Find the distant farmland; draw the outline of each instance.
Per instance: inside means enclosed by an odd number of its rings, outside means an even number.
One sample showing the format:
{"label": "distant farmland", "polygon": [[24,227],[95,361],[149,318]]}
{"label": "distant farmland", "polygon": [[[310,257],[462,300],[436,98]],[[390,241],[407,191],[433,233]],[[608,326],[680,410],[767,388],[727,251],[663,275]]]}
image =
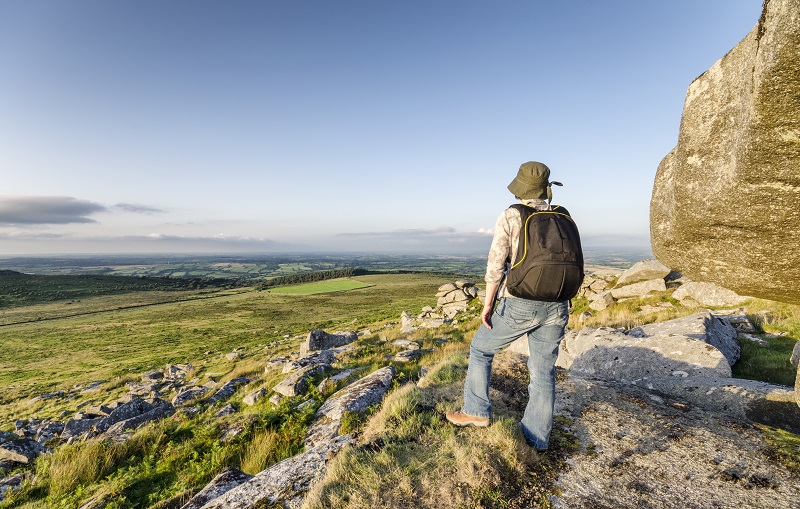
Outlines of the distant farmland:
{"label": "distant farmland", "polygon": [[269,293],[293,295],[311,295],[351,290],[370,287],[372,285],[349,279],[344,279],[340,280],[330,280],[291,286],[281,287],[270,289]]}

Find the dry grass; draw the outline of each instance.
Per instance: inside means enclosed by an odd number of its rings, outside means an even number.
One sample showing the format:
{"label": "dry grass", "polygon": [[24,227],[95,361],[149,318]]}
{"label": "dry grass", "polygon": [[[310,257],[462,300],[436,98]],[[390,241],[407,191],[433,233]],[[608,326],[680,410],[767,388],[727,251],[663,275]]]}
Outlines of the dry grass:
{"label": "dry grass", "polygon": [[[88,441],[57,448],[51,457],[45,457],[48,464],[46,470],[49,481],[49,491],[52,496],[58,497],[71,493],[78,485],[89,485],[99,480],[109,473],[119,459],[125,456],[128,447],[96,441]],[[41,469],[45,465],[38,465]]]}
{"label": "dry grass", "polygon": [[258,473],[282,459],[290,456],[297,446],[289,441],[279,432],[272,430],[265,430],[256,433],[251,441],[247,444],[242,453],[240,469],[244,472],[254,475]]}
{"label": "dry grass", "polygon": [[[388,395],[381,408],[368,422],[359,440],[359,445],[345,450],[333,460],[323,481],[315,485],[305,501],[304,508],[397,508],[530,507],[546,503],[545,492],[550,482],[537,482],[537,476],[547,464],[524,441],[519,430],[516,416],[499,412],[489,428],[456,428],[445,421],[443,412],[458,407],[466,364],[466,345],[461,344],[460,349],[452,347],[445,358],[432,367],[418,385],[408,384]],[[517,386],[526,384],[525,379],[518,381]]]}

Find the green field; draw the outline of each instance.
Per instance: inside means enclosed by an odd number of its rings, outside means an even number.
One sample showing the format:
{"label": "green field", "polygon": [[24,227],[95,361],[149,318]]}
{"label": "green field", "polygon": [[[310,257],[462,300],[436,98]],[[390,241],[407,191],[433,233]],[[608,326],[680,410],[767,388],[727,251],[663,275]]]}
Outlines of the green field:
{"label": "green field", "polygon": [[[115,296],[115,305],[122,308],[88,314],[0,327],[0,427],[15,418],[30,415],[31,408],[22,409],[12,402],[90,382],[139,373],[171,363],[188,363],[224,372],[232,366],[223,356],[237,347],[263,356],[267,346],[290,337],[303,337],[314,327],[329,330],[357,330],[388,320],[397,320],[404,310],[418,311],[422,306],[435,304],[436,289],[448,280],[440,275],[366,275],[359,278],[361,287],[358,291],[294,295],[242,289],[205,295],[192,300],[125,308],[125,296]],[[60,309],[65,313],[79,311],[84,302],[62,303]],[[292,351],[301,341],[297,339],[284,347]],[[48,311],[52,314],[58,313],[59,306],[54,304]],[[140,301],[140,295],[128,294],[132,302]]]}
{"label": "green field", "polygon": [[293,295],[311,295],[366,288],[372,285],[365,283],[350,279],[340,279],[290,286],[280,287],[268,290],[269,293]]}

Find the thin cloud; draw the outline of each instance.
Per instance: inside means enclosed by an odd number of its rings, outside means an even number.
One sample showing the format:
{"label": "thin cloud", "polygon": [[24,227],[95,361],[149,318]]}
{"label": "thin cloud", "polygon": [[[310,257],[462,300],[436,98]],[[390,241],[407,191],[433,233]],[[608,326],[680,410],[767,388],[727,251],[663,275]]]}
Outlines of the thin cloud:
{"label": "thin cloud", "polygon": [[145,214],[156,214],[165,212],[164,210],[152,207],[146,205],[127,203],[117,203],[114,207],[115,209],[119,209],[126,212]]}
{"label": "thin cloud", "polygon": [[444,235],[456,233],[455,229],[451,227],[440,227],[435,229],[403,229],[385,232],[364,232],[342,233],[337,234],[337,236],[344,237],[372,237],[376,238],[397,237],[411,237],[440,235]]}
{"label": "thin cloud", "polygon": [[432,229],[406,229],[383,232],[370,232],[342,233],[335,235],[327,245],[331,249],[339,251],[396,252],[439,253],[459,253],[464,254],[481,253],[488,250],[492,235],[480,231],[464,232],[458,231],[452,227],[443,227]]}
{"label": "thin cloud", "polygon": [[88,216],[93,214],[106,211],[106,207],[97,203],[72,197],[48,196],[1,196],[0,201],[0,225],[37,225],[83,223],[95,223],[96,221]]}

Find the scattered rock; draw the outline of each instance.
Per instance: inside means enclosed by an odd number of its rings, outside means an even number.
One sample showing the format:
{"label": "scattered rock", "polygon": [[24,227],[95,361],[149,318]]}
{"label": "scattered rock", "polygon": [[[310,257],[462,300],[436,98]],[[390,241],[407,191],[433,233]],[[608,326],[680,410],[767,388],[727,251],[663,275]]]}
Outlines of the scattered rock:
{"label": "scattered rock", "polygon": [[0,444],[0,459],[4,459],[23,464],[29,464],[37,457],[43,454],[49,454],[53,451],[34,440],[27,438],[21,438]]}
{"label": "scattered rock", "polygon": [[174,406],[167,402],[159,399],[155,399],[150,404],[150,409],[140,414],[134,415],[114,422],[104,433],[109,436],[119,435],[126,431],[134,430],[150,422],[162,419],[171,415],[175,412]]}
{"label": "scattered rock", "polygon": [[180,406],[196,400],[200,398],[210,391],[207,387],[201,386],[191,386],[183,388],[173,399],[171,403],[175,406]]}
{"label": "scattered rock", "polygon": [[237,351],[233,351],[226,354],[225,358],[230,361],[234,361],[239,359],[241,357],[241,353]]}
{"label": "scattered rock", "polygon": [[230,415],[236,412],[236,411],[232,404],[228,403],[217,411],[214,415],[215,418],[218,418]]}
{"label": "scattered rock", "polygon": [[412,341],[404,339],[397,339],[390,344],[395,347],[402,348],[408,350],[419,350],[420,348],[419,343]]}
{"label": "scattered rock", "polygon": [[274,387],[272,388],[275,392],[287,397],[293,397],[305,393],[308,388],[308,380],[312,377],[323,373],[331,367],[325,363],[321,365],[313,365],[302,368],[293,373]]}
{"label": "scattered rock", "polygon": [[593,310],[597,311],[601,311],[605,309],[609,306],[614,303],[614,298],[610,290],[600,293],[596,294],[590,297],[591,301],[589,307]]}
{"label": "scattered rock", "polygon": [[242,399],[243,403],[249,406],[253,406],[254,405],[265,397],[269,392],[266,388],[260,388],[247,395]]}
{"label": "scattered rock", "polygon": [[408,350],[402,351],[398,353],[393,357],[393,361],[402,363],[415,361],[419,359],[421,353],[419,349]]}
{"label": "scattered rock", "polygon": [[24,474],[18,474],[8,477],[0,478],[0,503],[5,499],[8,492],[19,487],[25,481],[26,477]]}
{"label": "scattered rock", "polygon": [[361,413],[365,411],[372,405],[380,403],[383,397],[390,387],[395,371],[393,367],[388,366],[377,370],[337,392],[327,399],[316,413],[316,421],[308,431],[306,439],[306,447],[310,447],[326,441],[338,435],[341,420],[346,412]]}
{"label": "scattered rock", "polygon": [[747,340],[757,344],[763,347],[770,347],[770,343],[767,341],[759,337],[752,334],[744,333],[739,333],[739,337]]}
{"label": "scattered rock", "polygon": [[246,377],[238,377],[227,382],[213,395],[208,399],[208,403],[213,404],[227,399],[233,396],[238,388],[249,383],[250,379]]}
{"label": "scattered rock", "polygon": [[152,370],[143,374],[141,378],[142,382],[153,382],[162,380],[165,378],[163,372],[159,370]]}
{"label": "scattered rock", "polygon": [[73,418],[68,420],[65,424],[65,426],[60,438],[67,440],[80,437],[93,428],[97,424],[102,421],[103,417],[88,417],[81,413],[77,413]]}
{"label": "scattered rock", "polygon": [[289,359],[282,357],[281,358],[277,358],[269,360],[266,365],[264,371],[265,374],[268,374],[274,371],[281,370],[283,369],[285,364]]}
{"label": "scattered rock", "polygon": [[[748,333],[753,334],[757,332],[753,324],[745,314],[740,314],[735,314],[725,315],[725,319],[740,333]],[[717,314],[716,312],[713,314]]]}
{"label": "scattered rock", "polygon": [[[331,364],[335,361],[337,350],[333,349],[327,349],[310,353],[295,360],[286,362],[281,370],[285,375],[298,369],[310,366],[323,365],[327,365]],[[342,348],[349,348],[350,344]]]}

